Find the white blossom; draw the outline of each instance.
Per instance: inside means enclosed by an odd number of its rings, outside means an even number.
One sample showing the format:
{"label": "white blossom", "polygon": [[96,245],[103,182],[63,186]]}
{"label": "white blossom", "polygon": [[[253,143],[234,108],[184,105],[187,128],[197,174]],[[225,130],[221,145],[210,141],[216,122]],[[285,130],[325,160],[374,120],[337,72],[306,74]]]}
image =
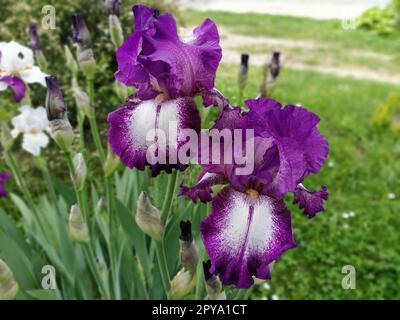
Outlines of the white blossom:
{"label": "white blossom", "polygon": [[20,134],[23,134],[23,140],[22,147],[27,151],[33,155],[36,156],[40,155],[41,148],[43,148],[47,146],[49,142],[49,138],[44,132],[50,132],[49,123],[47,117],[46,110],[42,107],[33,108],[27,105],[25,105],[19,108],[20,114],[12,119],[12,124],[14,127],[11,133],[14,139]]}
{"label": "white blossom", "polygon": [[[8,42],[0,42],[0,77],[7,76],[16,76],[22,79],[24,82],[29,84],[34,83],[39,83],[46,87],[45,78],[48,75],[41,71],[39,67],[34,65],[34,58],[32,50],[14,41]],[[0,91],[7,89],[7,84],[0,82]]]}

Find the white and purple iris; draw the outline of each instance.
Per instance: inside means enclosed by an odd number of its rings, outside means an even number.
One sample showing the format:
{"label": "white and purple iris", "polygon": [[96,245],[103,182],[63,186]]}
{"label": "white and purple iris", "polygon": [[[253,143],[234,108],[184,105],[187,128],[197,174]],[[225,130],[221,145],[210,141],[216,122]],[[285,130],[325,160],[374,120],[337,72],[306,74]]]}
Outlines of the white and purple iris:
{"label": "white and purple iris", "polygon": [[13,41],[10,42],[0,42],[0,91],[4,90],[9,86],[11,87],[14,93],[16,101],[19,102],[25,95],[26,87],[25,83],[31,84],[32,83],[39,83],[45,87],[45,78],[46,74],[41,71],[39,67],[34,65],[34,59],[32,50]]}
{"label": "white and purple iris", "polygon": [[[232,284],[240,288],[247,288],[253,284],[253,276],[260,279],[271,278],[269,264],[280,257],[287,250],[296,246],[292,231],[291,214],[284,201],[285,194],[294,191],[294,203],[299,202],[300,206],[310,218],[323,209],[323,201],[329,197],[325,185],[318,191],[309,191],[300,184],[309,174],[318,172],[326,159],[329,150],[327,142],[315,127],[319,121],[318,116],[303,108],[289,105],[284,108],[275,100],[262,98],[254,100],[246,100],[249,112],[242,112],[240,108],[226,107],[215,123],[214,128],[223,128],[231,130],[249,128],[254,129],[254,169],[250,175],[235,175],[236,164],[203,165],[204,170],[201,174],[196,185],[190,188],[181,185],[181,194],[188,196],[195,201],[199,199],[204,202],[212,201],[211,214],[202,221],[201,228],[202,238],[212,263],[211,272],[218,274],[224,284]],[[211,187],[217,184],[226,184],[224,188],[213,197]]]}
{"label": "white and purple iris", "polygon": [[[145,157],[149,146],[157,146],[157,134],[151,139],[145,139],[150,129],[168,132],[169,124],[173,122],[177,124],[177,133],[184,129],[192,129],[199,133],[201,125],[201,119],[193,97],[197,95],[210,96],[213,91],[216,71],[222,56],[217,28],[211,20],[207,19],[198,27],[194,30],[192,39],[183,42],[178,36],[176,23],[173,17],[167,13],[159,15],[158,11],[143,5],[136,5],[133,9],[135,20],[135,32],[129,36],[117,51],[118,70],[115,75],[117,80],[128,86],[137,87],[137,92],[132,96],[128,98],[123,106],[108,115],[109,128],[109,143],[114,151],[128,167],[143,170],[146,165],[150,166],[154,177],[162,170],[169,172],[174,168],[182,170],[187,167],[182,163],[150,164]],[[178,134],[176,143],[156,147],[154,153],[176,154],[187,138]]]}
{"label": "white and purple iris", "polygon": [[[142,170],[149,165],[154,176],[162,170],[169,172],[174,168],[183,170],[186,166],[182,163],[152,164],[147,161],[146,153],[151,145],[157,144],[157,134],[149,142],[147,134],[150,130],[157,129],[169,132],[169,122],[177,122],[178,132],[190,128],[200,133],[201,119],[193,98],[200,94],[203,98],[204,106],[215,105],[219,107],[220,112],[213,129],[234,131],[252,129],[254,134],[251,138],[254,144],[253,169],[249,174],[241,175],[236,174],[239,164],[201,164],[204,169],[193,187],[181,186],[181,195],[189,196],[193,201],[212,202],[211,213],[201,224],[202,238],[212,263],[211,272],[219,275],[223,284],[232,284],[240,288],[247,288],[254,283],[253,277],[264,279],[271,278],[269,264],[280,257],[282,253],[295,246],[291,222],[291,214],[284,201],[284,197],[289,193],[294,192],[294,199],[310,218],[323,209],[323,201],[329,197],[325,185],[319,191],[308,191],[301,183],[309,174],[318,172],[327,158],[329,148],[327,142],[317,129],[318,116],[301,107],[290,105],[284,108],[277,102],[271,99],[246,100],[249,112],[244,112],[238,107],[232,108],[226,98],[214,88],[215,74],[222,56],[217,28],[211,20],[207,19],[194,30],[192,39],[184,42],[178,37],[176,23],[170,14],[159,15],[157,11],[143,5],[138,5],[133,8],[135,19],[135,32],[128,37],[117,52],[118,70],[115,75],[117,80],[128,86],[137,87],[137,92],[126,100],[124,105],[108,115],[109,129],[109,142],[113,150],[128,167]],[[182,147],[186,140],[178,134],[175,145],[162,145],[154,152],[169,154],[168,149]],[[218,184],[226,184],[224,188],[213,197],[211,187]],[[238,154],[243,154],[244,149],[232,150]],[[240,148],[245,148],[245,144],[239,143]]]}

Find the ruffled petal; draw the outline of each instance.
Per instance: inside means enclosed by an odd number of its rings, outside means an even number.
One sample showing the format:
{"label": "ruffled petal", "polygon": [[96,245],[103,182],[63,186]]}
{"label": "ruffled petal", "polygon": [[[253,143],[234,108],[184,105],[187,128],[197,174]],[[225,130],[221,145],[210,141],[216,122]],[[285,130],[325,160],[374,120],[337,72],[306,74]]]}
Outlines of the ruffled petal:
{"label": "ruffled petal", "polygon": [[221,49],[219,45],[219,36],[216,26],[211,20],[207,19],[193,31],[193,38],[186,41],[181,41],[177,32],[176,22],[170,14],[163,14],[157,17],[154,10],[145,6],[134,6],[135,26],[135,31],[117,51],[117,60],[119,69],[116,74],[116,79],[128,85],[133,85],[139,89],[139,95],[143,100],[143,95],[149,96],[150,89],[167,94],[171,99],[180,96],[190,96],[214,88],[215,73],[222,56]]}
{"label": "ruffled petal", "polygon": [[302,184],[299,184],[296,189],[294,193],[293,204],[299,203],[299,207],[307,214],[309,218],[312,218],[318,213],[325,210],[323,206],[323,201],[328,199],[329,194],[325,185],[322,185],[320,190],[310,191],[305,188]]}
{"label": "ruffled petal", "polygon": [[[145,166],[150,165],[154,177],[162,170],[169,172],[174,168],[181,170],[186,169],[186,164],[180,163],[176,156],[182,146],[187,142],[188,138],[183,133],[183,129],[193,129],[197,134],[200,130],[200,117],[195,102],[190,98],[180,98],[157,103],[156,99],[135,103],[128,101],[124,106],[109,114],[107,119],[110,125],[109,132],[109,142],[115,154],[119,156],[122,162],[129,167],[144,170]],[[173,140],[174,135],[176,138],[171,145],[169,140]],[[171,154],[175,158],[170,158]]]}
{"label": "ruffled petal", "polygon": [[271,277],[268,265],[273,261],[279,259],[282,253],[296,245],[293,237],[290,212],[282,200],[278,201],[263,195],[254,196],[239,192],[230,187],[226,187],[218,193],[212,202],[211,214],[201,223],[201,230],[202,238],[212,263],[211,272],[219,275],[222,282],[228,285],[232,284],[239,288],[249,288],[254,282],[252,276],[261,279],[267,279]]}
{"label": "ruffled petal", "polygon": [[191,197],[192,201],[196,203],[198,199],[204,203],[209,202],[213,199],[211,195],[213,191],[212,191],[211,187],[215,185],[225,183],[225,179],[224,175],[212,173],[210,173],[205,170],[199,175],[197,183],[194,186],[190,187],[185,186],[181,183],[180,190],[180,195]]}
{"label": "ruffled petal", "polygon": [[15,99],[18,102],[22,100],[24,98],[26,89],[25,83],[19,78],[15,76],[2,76],[4,77],[0,77],[0,82],[2,82],[9,86],[10,86],[14,93]]}
{"label": "ruffled petal", "polygon": [[202,94],[203,103],[204,107],[215,106],[219,107],[220,113],[229,106],[229,101],[226,97],[225,98],[221,92],[214,88],[213,90],[207,91]]}

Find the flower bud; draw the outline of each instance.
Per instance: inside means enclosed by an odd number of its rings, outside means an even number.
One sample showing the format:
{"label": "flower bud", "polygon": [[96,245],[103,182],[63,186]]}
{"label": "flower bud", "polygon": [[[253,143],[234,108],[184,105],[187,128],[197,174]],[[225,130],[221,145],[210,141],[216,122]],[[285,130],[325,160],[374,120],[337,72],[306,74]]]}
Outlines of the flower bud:
{"label": "flower bud", "polygon": [[210,300],[225,300],[226,298],[225,292],[222,289],[222,284],[218,276],[216,276],[210,273],[209,270],[211,266],[211,261],[209,260],[205,262],[203,262],[203,267],[206,284],[206,289]]}
{"label": "flower bud", "polygon": [[92,48],[92,44],[90,34],[83,17],[81,14],[73,14],[71,17],[74,30],[73,33],[73,40],[77,45],[77,60],[80,67],[82,71],[88,79],[93,79],[96,71],[96,64],[93,53]]}
{"label": "flower bud", "polygon": [[11,132],[7,122],[6,121],[2,121],[1,124],[1,130],[2,128],[1,135],[1,143],[4,150],[8,151],[12,148],[14,140],[11,134]]}
{"label": "flower bud", "polygon": [[79,110],[81,110],[85,116],[89,117],[93,117],[94,115],[94,110],[92,106],[91,105],[89,97],[86,92],[83,91],[79,86],[76,80],[77,79],[73,79],[72,84],[72,88],[76,104]]}
{"label": "flower bud", "polygon": [[105,7],[108,14],[109,15],[114,15],[118,17],[119,17],[120,13],[120,7],[121,1],[119,0],[105,0]]}
{"label": "flower bud", "polygon": [[270,77],[269,81],[271,82],[275,82],[280,72],[280,52],[273,52],[273,54],[269,67],[270,73]]}
{"label": "flower bud", "polygon": [[69,233],[72,239],[76,242],[81,243],[85,243],[89,242],[89,234],[87,226],[85,223],[82,215],[78,205],[74,204],[76,205],[72,205],[70,212],[69,219],[68,227]]}
{"label": "flower bud", "polygon": [[123,32],[119,18],[115,15],[110,15],[109,18],[109,28],[112,41],[115,47],[118,48],[121,46],[124,40]]}
{"label": "flower bud", "polygon": [[120,163],[120,162],[119,158],[115,155],[111,149],[109,147],[107,154],[106,161],[105,161],[103,169],[104,169],[104,173],[105,177],[109,177],[117,168]]}
{"label": "flower bud", "polygon": [[28,33],[30,40],[32,49],[36,50],[40,50],[41,49],[40,42],[40,38],[39,38],[36,25],[32,24],[31,24],[28,29]]}
{"label": "flower bud", "polygon": [[47,90],[46,99],[46,106],[47,116],[50,123],[51,135],[61,149],[65,151],[70,149],[73,141],[73,131],[70,123],[67,117],[67,109],[64,100],[57,78],[54,76],[46,77]]}
{"label": "flower bud", "polygon": [[125,85],[118,81],[115,81],[114,84],[114,89],[118,97],[123,101],[125,101],[125,100],[128,95],[128,89]]}
{"label": "flower bud", "polygon": [[12,272],[7,264],[1,259],[0,260],[0,300],[11,300],[15,299],[17,295],[19,290],[19,286],[14,277]]}
{"label": "flower bud", "polygon": [[247,83],[248,79],[248,74],[249,66],[248,68],[249,55],[247,54],[242,54],[241,57],[241,63],[238,77],[238,81],[239,89],[242,90],[244,89]]}
{"label": "flower bud", "polygon": [[192,291],[196,284],[196,275],[190,271],[182,269],[175,276],[172,280],[171,283],[171,287],[169,293],[169,297],[174,300],[180,299],[184,297],[190,293]]}
{"label": "flower bud", "polygon": [[75,75],[78,73],[79,69],[78,65],[75,59],[68,46],[66,45],[65,44],[64,48],[66,64],[67,68],[70,70],[73,75]]}
{"label": "flower bud", "polygon": [[37,61],[39,66],[43,69],[47,66],[47,62],[45,58],[41,49],[40,40],[37,29],[36,25],[32,24],[31,24],[28,29],[28,33],[33,51],[34,51],[35,57]]}
{"label": "flower bud", "polygon": [[135,218],[138,225],[141,230],[146,234],[153,238],[153,239],[158,241],[163,239],[164,233],[165,228],[164,223],[161,219],[160,215],[159,210],[152,205],[148,197],[146,192],[142,192],[139,197],[137,204],[137,210]]}
{"label": "flower bud", "polygon": [[74,170],[75,170],[72,176],[72,180],[73,180],[75,185],[78,190],[83,190],[85,183],[87,175],[87,169],[86,165],[85,160],[82,153],[78,153],[74,156],[73,160]]}
{"label": "flower bud", "polygon": [[185,270],[189,270],[194,273],[196,269],[199,257],[199,255],[194,243],[191,228],[191,221],[180,221],[180,228],[181,231],[180,236],[180,251],[181,263]]}

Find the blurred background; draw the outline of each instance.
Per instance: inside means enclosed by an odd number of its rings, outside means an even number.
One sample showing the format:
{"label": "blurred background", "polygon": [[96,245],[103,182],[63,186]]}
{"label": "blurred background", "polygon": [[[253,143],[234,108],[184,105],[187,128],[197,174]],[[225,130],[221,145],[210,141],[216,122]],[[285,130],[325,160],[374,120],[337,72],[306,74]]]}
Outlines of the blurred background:
{"label": "blurred background", "polygon": [[[400,0],[326,0],[322,1],[292,0],[203,0],[159,1],[140,1],[177,15],[183,37],[208,16],[215,21],[220,31],[223,57],[218,73],[216,87],[235,104],[242,104],[243,100],[257,96],[267,66],[274,51],[281,52],[281,72],[268,95],[285,104],[303,105],[321,116],[320,129],[330,143],[330,155],[321,174],[307,179],[307,186],[314,189],[325,183],[331,193],[324,212],[311,221],[293,206],[293,222],[298,249],[287,251],[275,266],[272,280],[258,285],[252,293],[252,299],[400,299],[400,97]],[[67,89],[70,79],[65,74],[64,44],[71,45],[72,32],[69,15],[74,12],[83,12],[93,39],[95,55],[101,69],[95,83],[98,94],[98,113],[102,134],[106,135],[105,115],[120,104],[109,85],[116,69],[114,48],[109,40],[107,15],[101,0],[50,1],[46,0],[0,0],[0,41],[14,40],[29,46],[27,28],[31,22],[40,26],[43,6],[50,4],[56,8],[56,30],[39,29],[43,50],[52,73],[58,76]],[[0,96],[0,119],[9,119],[18,107],[8,91]],[[240,69],[240,58],[243,53],[249,54],[249,75],[241,96],[238,89],[238,73]],[[132,32],[131,6],[138,1],[122,0],[121,18],[125,35]],[[27,159],[21,163],[30,177],[30,187],[35,193],[43,190],[39,174]],[[356,273],[356,288],[347,290],[342,286],[344,266],[353,266]],[[45,151],[53,171],[65,175],[65,170],[59,167],[57,147],[53,146]],[[43,105],[44,87],[33,87],[33,106]],[[4,199],[0,203],[9,214],[17,216],[17,209]],[[66,90],[67,102],[73,106],[73,95]]]}

